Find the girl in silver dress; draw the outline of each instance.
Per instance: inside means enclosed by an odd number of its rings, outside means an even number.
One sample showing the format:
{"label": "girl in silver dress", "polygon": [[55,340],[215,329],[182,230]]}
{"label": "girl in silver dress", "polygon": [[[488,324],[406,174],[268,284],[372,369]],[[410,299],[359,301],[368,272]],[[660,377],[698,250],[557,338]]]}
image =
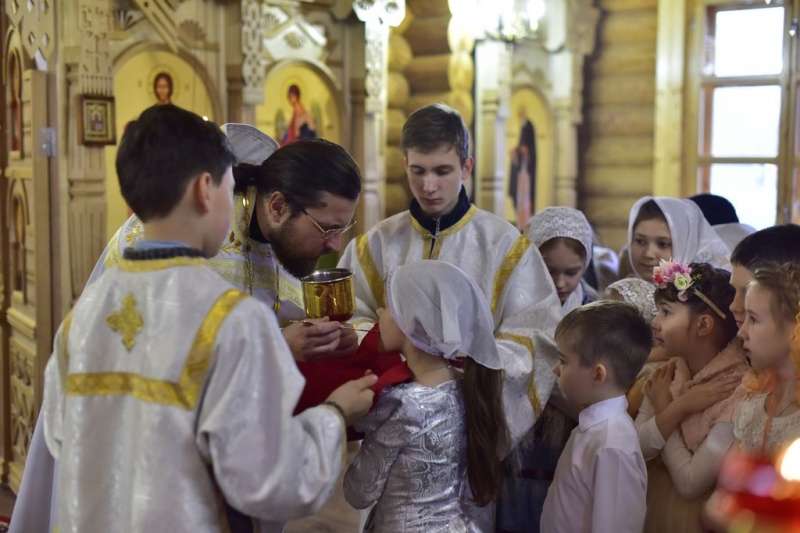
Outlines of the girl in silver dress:
{"label": "girl in silver dress", "polygon": [[364,532],[474,532],[491,531],[491,525],[485,526],[487,505],[495,500],[501,480],[501,465],[498,451],[507,432],[502,407],[502,367],[493,333],[493,322],[489,305],[479,287],[459,268],[441,261],[422,260],[391,270],[386,281],[386,308],[378,309],[382,351],[399,351],[405,356],[409,379],[383,389],[375,407],[355,428],[366,435],[356,458],[345,474],[344,489],[346,499],[355,508],[364,509],[373,505]]}

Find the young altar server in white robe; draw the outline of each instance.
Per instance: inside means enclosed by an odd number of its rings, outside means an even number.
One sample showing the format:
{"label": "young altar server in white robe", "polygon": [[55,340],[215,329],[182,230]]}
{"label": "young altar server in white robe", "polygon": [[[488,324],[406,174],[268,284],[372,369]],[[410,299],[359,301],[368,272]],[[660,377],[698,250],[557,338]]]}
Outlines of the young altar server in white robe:
{"label": "young altar server in white robe", "polygon": [[391,268],[423,259],[435,259],[455,265],[467,273],[481,288],[490,303],[494,324],[494,333],[505,376],[503,401],[510,437],[501,444],[500,454],[505,455],[515,446],[533,425],[552,390],[555,380],[551,369],[557,358],[552,336],[559,319],[561,306],[551,278],[538,250],[508,222],[471,204],[462,183],[471,173],[474,161],[469,154],[469,134],[458,112],[442,104],[432,104],[419,109],[410,115],[403,127],[401,145],[405,155],[404,161],[409,184],[414,197],[409,209],[382,221],[348,245],[338,265],[353,270],[357,305],[354,324],[377,321],[377,309],[385,305],[383,281]]}
{"label": "young altar server in white robe", "polygon": [[[222,128],[232,145],[237,161],[233,171],[236,184],[230,234],[210,263],[210,267],[236,288],[254,296],[275,310],[284,337],[307,383],[296,410],[321,403],[338,385],[364,374],[364,368],[347,367],[345,358],[359,347],[355,331],[340,328],[339,322],[313,318],[314,326],[290,321],[305,317],[299,278],[312,272],[319,257],[331,250],[340,248],[340,238],[351,225],[360,191],[361,177],[357,164],[342,147],[321,139],[300,140],[280,149],[275,141],[256,128],[245,124],[226,124]],[[33,434],[15,507],[10,533],[51,532],[57,521],[54,490],[55,466],[44,442],[40,416]],[[119,262],[126,248],[135,247],[148,237],[139,218],[133,214],[114,235],[97,263],[87,284],[94,283],[106,270]],[[305,367],[327,366],[311,375]],[[320,376],[328,380],[323,386],[312,378]],[[323,237],[315,219],[326,228]],[[372,363],[354,354],[359,363]],[[369,364],[377,375],[381,368]],[[287,197],[294,202],[287,210]],[[41,512],[49,507],[51,513]]]}
{"label": "young altar server in white robe", "polygon": [[281,531],[283,521],[314,513],[331,493],[343,463],[345,426],[366,413],[372,401],[374,376],[366,376],[335,390],[324,404],[295,417],[291,415],[304,384],[270,307],[232,287],[210,268],[207,258],[215,255],[229,231],[233,205],[232,146],[217,126],[188,111],[168,104],[150,108],[126,128],[116,160],[122,195],[143,221],[148,237],[86,289],[58,331],[45,375],[44,427],[47,446],[58,462],[58,529],[62,532],[111,531]]}

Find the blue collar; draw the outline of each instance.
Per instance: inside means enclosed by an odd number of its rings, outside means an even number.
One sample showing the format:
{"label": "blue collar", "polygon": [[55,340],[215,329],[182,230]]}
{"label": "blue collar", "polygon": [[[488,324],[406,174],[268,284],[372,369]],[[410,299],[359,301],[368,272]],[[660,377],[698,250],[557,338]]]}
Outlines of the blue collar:
{"label": "blue collar", "polygon": [[[467,213],[470,208],[470,202],[464,187],[462,186],[457,203],[450,213],[439,217],[439,231],[443,231],[454,225]],[[409,211],[416,221],[432,235],[436,235],[437,223],[437,217],[429,217],[423,213],[419,203],[416,199],[413,199],[410,206]]]}

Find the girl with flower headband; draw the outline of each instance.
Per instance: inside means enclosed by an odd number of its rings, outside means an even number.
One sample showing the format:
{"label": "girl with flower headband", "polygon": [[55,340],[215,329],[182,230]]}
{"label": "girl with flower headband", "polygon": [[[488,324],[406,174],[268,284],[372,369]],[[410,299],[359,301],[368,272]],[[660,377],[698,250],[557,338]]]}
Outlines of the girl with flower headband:
{"label": "girl with flower headband", "polygon": [[385,287],[387,308],[378,309],[382,350],[399,351],[406,357],[406,380],[383,388],[376,406],[355,428],[365,434],[362,445],[344,478],[345,497],[354,508],[363,509],[374,504],[363,531],[400,533],[440,531],[478,532],[487,530],[486,515],[499,490],[501,475],[500,451],[502,435],[508,434],[502,407],[502,366],[493,333],[494,327],[489,305],[478,285],[457,267],[441,261],[421,260],[389,271]]}
{"label": "girl with flower headband", "polygon": [[797,385],[800,374],[800,271],[796,265],[770,263],[756,270],[748,286],[745,298],[745,318],[738,335],[743,339],[745,352],[752,369],[745,378],[744,384],[750,392],[737,408],[734,419],[734,433],[739,449],[749,453],[772,454],[779,452],[781,448],[800,436],[800,390]]}
{"label": "girl with flower headband", "polygon": [[662,260],[652,275],[657,285],[654,296],[658,309],[653,325],[655,344],[672,358],[655,369],[645,386],[645,397],[635,422],[644,457],[648,462],[648,488],[645,532],[702,532],[701,508],[714,486],[724,456],[734,442],[732,418],[734,407],[745,391],[738,387],[747,368],[741,343],[735,341],[736,327],[733,316],[727,311],[735,292],[729,284],[730,273],[705,263],[684,264]]}
{"label": "girl with flower headband", "polygon": [[707,262],[718,268],[730,269],[730,251],[707,221],[697,204],[687,199],[644,196],[635,203],[630,212],[628,238],[628,253],[630,264],[636,276],[648,280],[652,279],[653,269],[658,266],[660,260],[674,260],[684,265],[693,262]]}

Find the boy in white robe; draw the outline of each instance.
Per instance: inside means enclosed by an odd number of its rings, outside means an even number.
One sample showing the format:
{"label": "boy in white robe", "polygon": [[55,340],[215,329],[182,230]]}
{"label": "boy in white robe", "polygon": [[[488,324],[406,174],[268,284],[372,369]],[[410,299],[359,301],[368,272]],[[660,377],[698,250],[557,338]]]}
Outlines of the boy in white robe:
{"label": "boy in white robe", "polygon": [[560,316],[560,303],[551,278],[537,249],[508,222],[471,204],[462,183],[471,173],[475,161],[469,154],[469,134],[458,112],[442,104],[432,104],[419,109],[410,115],[403,128],[401,145],[405,153],[405,169],[414,198],[408,210],[386,219],[348,244],[338,265],[353,270],[357,309],[353,320],[356,325],[377,320],[376,310],[384,304],[383,283],[389,269],[422,259],[436,259],[450,263],[465,271],[481,288],[490,303],[495,326],[495,337],[505,373],[503,401],[511,442],[504,442],[501,454],[506,455],[531,428],[548,398],[555,382],[551,369],[556,360],[552,336]]}
{"label": "boy in white robe", "polygon": [[56,334],[54,353],[47,367],[43,415],[47,447],[58,461],[58,531],[281,531],[283,521],[313,513],[325,502],[338,478],[344,454],[344,427],[365,413],[372,403],[372,375],[337,388],[323,405],[291,417],[304,383],[270,308],[229,285],[207,265],[229,231],[233,204],[232,147],[217,127],[194,114],[171,105],[152,106],[125,130],[116,161],[122,194],[142,220],[149,237],[87,288]]}
{"label": "boy in white robe", "polygon": [[[216,255],[210,259],[210,267],[236,288],[257,298],[274,310],[286,341],[306,380],[306,386],[296,409],[319,405],[338,385],[363,375],[364,369],[327,366],[326,360],[337,364],[357,349],[358,343],[355,331],[341,328],[338,322],[321,319],[305,320],[315,325],[296,322],[306,318],[299,276],[310,274],[320,256],[332,249],[339,249],[342,236],[351,225],[360,191],[361,177],[357,164],[342,147],[323,140],[301,140],[279,150],[276,142],[256,128],[245,124],[226,124],[222,128],[230,141],[237,159],[233,172],[236,183],[230,233]],[[50,532],[57,520],[53,482],[57,468],[44,444],[41,416],[34,431],[16,504],[10,533]],[[132,247],[149,238],[139,217],[132,215],[115,234],[104,251],[87,283],[92,284],[108,269],[120,261],[126,248]],[[329,235],[323,238],[312,217],[324,224]],[[313,374],[308,374],[306,367],[326,366]],[[329,378],[322,388],[314,377]],[[295,204],[287,207],[287,197]],[[370,366],[379,374],[380,366]],[[51,514],[40,511],[50,507]]]}

